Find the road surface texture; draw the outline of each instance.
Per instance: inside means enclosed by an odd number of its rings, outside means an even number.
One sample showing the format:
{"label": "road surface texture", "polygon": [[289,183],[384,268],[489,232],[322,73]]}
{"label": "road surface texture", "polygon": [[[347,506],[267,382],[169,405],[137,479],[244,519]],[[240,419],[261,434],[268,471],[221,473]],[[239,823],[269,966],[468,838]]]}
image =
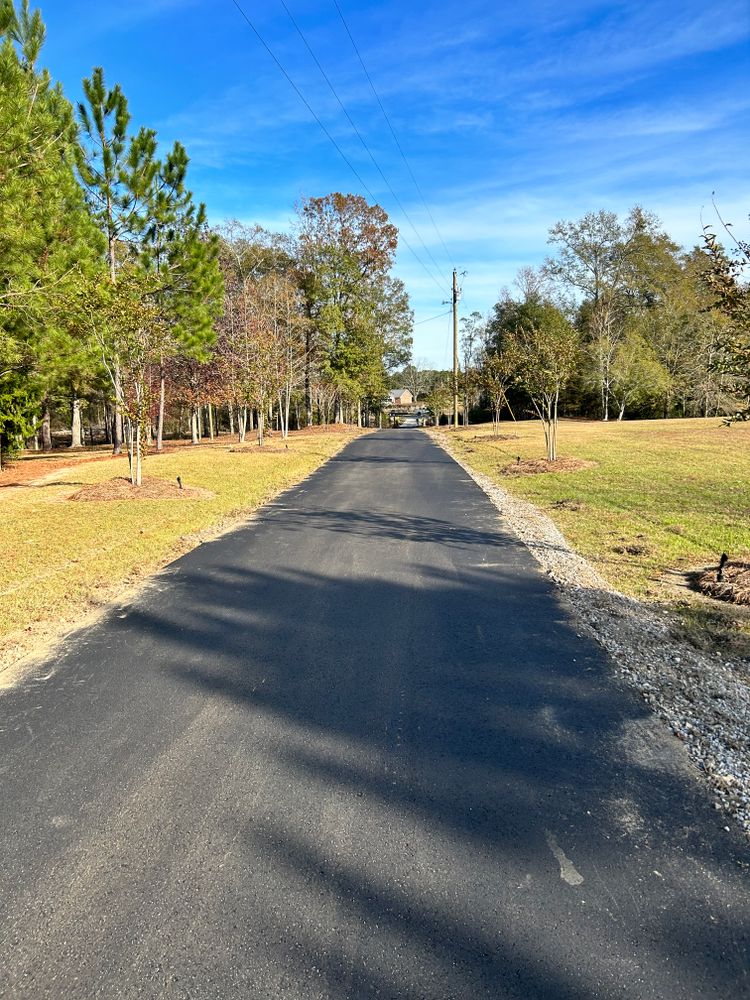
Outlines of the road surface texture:
{"label": "road surface texture", "polygon": [[739,833],[728,829],[688,767],[679,744],[617,682],[600,649],[576,634],[552,588],[473,481],[421,431],[400,429],[365,436],[242,528],[177,560],[139,600],[78,635],[37,674],[0,698],[2,803],[0,822],[0,995],[4,998],[192,998],[480,999],[748,997],[749,852]]}

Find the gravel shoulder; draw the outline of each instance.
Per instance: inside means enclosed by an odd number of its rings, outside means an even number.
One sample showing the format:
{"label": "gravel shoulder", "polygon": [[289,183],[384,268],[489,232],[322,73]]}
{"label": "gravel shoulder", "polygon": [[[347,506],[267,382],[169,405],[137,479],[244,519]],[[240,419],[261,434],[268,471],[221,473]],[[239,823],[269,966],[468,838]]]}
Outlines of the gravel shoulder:
{"label": "gravel shoulder", "polygon": [[581,632],[595,639],[609,653],[621,678],[637,691],[686,748],[698,771],[707,779],[716,808],[735,820],[750,837],[750,690],[747,674],[743,675],[740,664],[698,650],[680,637],[678,622],[655,607],[618,592],[583,558],[573,550],[554,522],[532,504],[512,496],[489,477],[472,469],[454,450],[445,435],[431,431],[430,436],[467,472],[495,505],[509,528],[516,533],[556,585]]}

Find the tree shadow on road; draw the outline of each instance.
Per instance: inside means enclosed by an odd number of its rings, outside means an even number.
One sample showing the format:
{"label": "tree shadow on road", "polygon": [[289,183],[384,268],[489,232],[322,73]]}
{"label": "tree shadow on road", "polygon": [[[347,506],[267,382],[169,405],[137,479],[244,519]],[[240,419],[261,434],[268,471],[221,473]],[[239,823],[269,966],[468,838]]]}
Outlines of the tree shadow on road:
{"label": "tree shadow on road", "polygon": [[[268,962],[286,968],[301,996],[413,998],[738,995],[747,984],[748,902],[738,862],[738,840],[725,834],[679,749],[631,694],[618,687],[599,649],[575,635],[539,573],[512,576],[500,567],[490,577],[478,567],[489,539],[468,531],[461,538],[446,530],[444,541],[476,549],[476,559],[447,578],[435,565],[416,566],[414,585],[299,571],[288,563],[274,575],[248,569],[241,545],[219,542],[210,573],[187,557],[171,580],[168,599],[135,608],[127,620],[136,644],[158,638],[164,656],[154,668],[228,706],[222,739],[241,739],[246,726],[268,747],[269,788],[247,790],[255,805],[227,820],[250,873],[259,869],[278,886],[282,901],[257,914],[256,940],[266,942]],[[387,518],[329,514],[328,529],[399,538],[405,528]],[[414,519],[404,530],[413,541],[441,534],[433,519]],[[197,619],[186,597],[200,591],[204,609]]]}

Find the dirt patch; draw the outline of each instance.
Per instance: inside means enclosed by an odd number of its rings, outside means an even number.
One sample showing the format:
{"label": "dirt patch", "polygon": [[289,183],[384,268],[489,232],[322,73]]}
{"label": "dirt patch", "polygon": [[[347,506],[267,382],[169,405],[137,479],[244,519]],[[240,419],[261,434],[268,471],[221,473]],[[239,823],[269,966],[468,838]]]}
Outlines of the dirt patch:
{"label": "dirt patch", "polygon": [[271,454],[282,453],[288,449],[288,445],[284,446],[264,445],[262,447],[256,444],[246,444],[233,446],[228,449],[229,452],[235,454]]}
{"label": "dirt patch", "polygon": [[718,571],[717,567],[704,570],[696,575],[695,584],[700,593],[721,600],[740,605],[750,606],[750,563],[744,562],[727,562],[722,571],[722,579],[717,579]]}
{"label": "dirt patch", "polygon": [[523,459],[519,457],[514,462],[502,467],[500,471],[503,475],[510,476],[532,475],[546,473],[574,472],[584,469],[596,467],[595,462],[569,458],[559,458],[553,461],[545,459]]}
{"label": "dirt patch", "polygon": [[343,424],[325,424],[315,425],[290,432],[290,437],[304,437],[335,433],[351,433],[355,431],[359,433],[375,430],[378,428],[355,428],[351,425]]}
{"label": "dirt patch", "polygon": [[653,549],[646,543],[644,535],[638,535],[635,540],[631,540],[624,538],[620,538],[620,544],[612,546],[611,551],[621,555],[625,554],[635,556],[645,555],[650,553]]}
{"label": "dirt patch", "polygon": [[485,443],[514,440],[519,440],[520,436],[517,434],[492,434],[491,436],[485,435],[474,435],[472,439],[474,441],[479,441]]}
{"label": "dirt patch", "polygon": [[199,488],[184,486],[180,488],[179,484],[152,477],[144,477],[140,487],[134,486],[126,477],[117,477],[101,483],[86,485],[71,495],[68,499],[76,501],[128,501],[151,500],[187,500],[206,499],[215,495],[209,491]]}
{"label": "dirt patch", "polygon": [[6,465],[0,475],[0,489],[19,487],[32,487],[45,484],[49,479],[62,475],[83,464],[88,464],[92,462],[111,461],[113,457],[110,450],[105,454],[92,452],[88,453],[72,451],[52,457],[46,456],[24,458]]}
{"label": "dirt patch", "polygon": [[584,508],[584,504],[579,500],[575,498],[563,498],[553,502],[550,506],[554,509],[559,510],[579,511]]}

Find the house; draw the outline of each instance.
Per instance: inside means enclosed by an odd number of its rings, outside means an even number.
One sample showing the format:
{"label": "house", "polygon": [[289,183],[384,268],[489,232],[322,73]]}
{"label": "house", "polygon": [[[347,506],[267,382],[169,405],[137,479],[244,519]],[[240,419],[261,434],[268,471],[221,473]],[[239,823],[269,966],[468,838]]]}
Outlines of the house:
{"label": "house", "polygon": [[414,403],[414,398],[412,393],[407,389],[397,389],[389,391],[388,403],[389,405],[399,407],[411,407]]}

